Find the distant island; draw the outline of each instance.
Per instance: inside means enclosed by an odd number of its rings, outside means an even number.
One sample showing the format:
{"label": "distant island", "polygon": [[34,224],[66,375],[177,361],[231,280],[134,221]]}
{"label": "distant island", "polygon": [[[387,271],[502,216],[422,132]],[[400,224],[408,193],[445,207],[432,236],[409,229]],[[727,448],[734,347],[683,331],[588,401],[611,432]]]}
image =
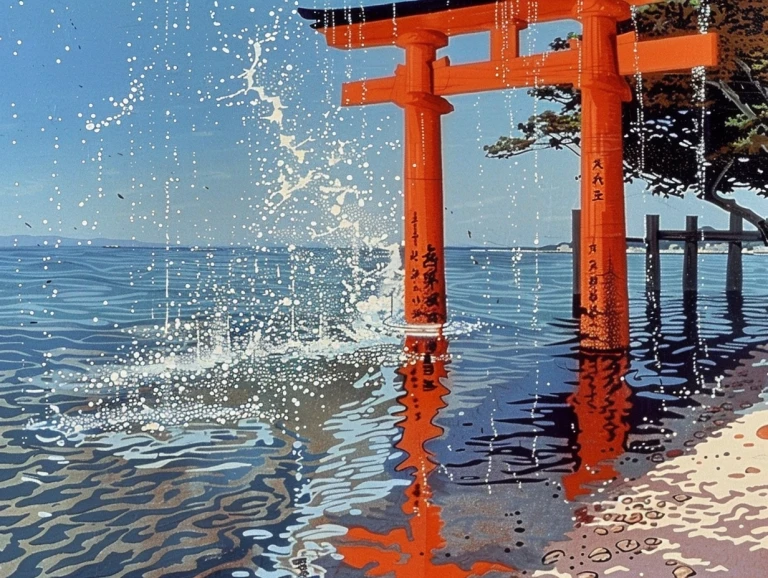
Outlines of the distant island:
{"label": "distant island", "polygon": [[164,247],[163,243],[152,243],[133,240],[102,238],[82,239],[51,235],[40,236],[36,235],[6,235],[0,237],[0,248],[33,247],[75,247],[79,246],[86,247],[123,248],[150,247]]}

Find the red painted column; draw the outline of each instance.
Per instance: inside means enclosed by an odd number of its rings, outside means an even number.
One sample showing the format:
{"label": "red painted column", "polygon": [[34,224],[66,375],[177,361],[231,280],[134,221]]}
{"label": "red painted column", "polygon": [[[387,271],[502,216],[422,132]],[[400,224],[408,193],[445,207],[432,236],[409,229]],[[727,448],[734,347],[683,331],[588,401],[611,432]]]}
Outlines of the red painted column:
{"label": "red painted column", "polygon": [[432,65],[435,61],[437,49],[448,44],[447,36],[439,32],[425,30],[404,34],[398,38],[397,45],[406,50],[405,73],[399,81],[405,83],[402,99],[396,103],[404,108],[405,117],[404,166],[404,219],[405,319],[410,324],[443,324],[446,320],[446,299],[444,253],[443,199],[441,116],[454,108],[444,99],[433,94]]}
{"label": "red painted column", "polygon": [[580,15],[583,33],[580,78],[582,104],[581,211],[581,317],[582,346],[586,349],[601,351],[626,350],[629,345],[629,319],[623,167],[622,117],[621,111],[622,101],[630,98],[629,86],[618,73],[616,46],[616,21],[629,17],[627,5],[615,0],[585,0]]}

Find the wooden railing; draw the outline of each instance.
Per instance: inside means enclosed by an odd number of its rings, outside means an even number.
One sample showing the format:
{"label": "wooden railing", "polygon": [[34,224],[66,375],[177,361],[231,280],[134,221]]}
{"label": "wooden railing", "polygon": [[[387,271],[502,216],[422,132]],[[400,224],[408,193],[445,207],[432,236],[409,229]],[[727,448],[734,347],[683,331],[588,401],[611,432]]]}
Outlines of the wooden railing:
{"label": "wooden railing", "polygon": [[[743,231],[743,219],[731,213],[729,230],[698,230],[698,216],[687,216],[685,230],[661,230],[659,226],[659,215],[646,215],[646,237],[627,237],[627,242],[644,243],[646,248],[646,291],[656,293],[661,291],[660,241],[682,241],[683,246],[682,292],[686,294],[693,294],[697,292],[698,280],[698,252],[700,243],[709,241],[729,242],[725,281],[725,292],[741,294],[743,286],[742,243],[764,241],[759,231]],[[572,213],[573,288],[574,301],[574,315],[578,314],[580,290],[579,284],[580,274],[579,258],[580,254],[580,209],[575,209]]]}

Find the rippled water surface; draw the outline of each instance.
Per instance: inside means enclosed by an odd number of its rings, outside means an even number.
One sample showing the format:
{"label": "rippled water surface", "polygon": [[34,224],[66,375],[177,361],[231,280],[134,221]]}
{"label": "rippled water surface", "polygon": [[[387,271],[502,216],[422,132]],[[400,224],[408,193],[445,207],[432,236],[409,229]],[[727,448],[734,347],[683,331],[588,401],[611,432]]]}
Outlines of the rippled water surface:
{"label": "rippled water surface", "polygon": [[451,322],[441,338],[405,336],[400,328],[397,259],[383,252],[320,249],[222,250],[94,248],[13,248],[0,253],[0,330],[5,345],[0,353],[0,441],[1,445],[0,575],[18,577],[168,577],[411,576],[532,575],[546,566],[542,560],[551,542],[564,539],[590,499],[619,481],[638,478],[681,449],[696,431],[704,397],[717,397],[720,380],[768,338],[765,279],[768,257],[745,256],[745,296],[728,299],[723,292],[725,255],[701,255],[698,301],[680,297],[680,255],[664,255],[662,295],[644,295],[643,256],[629,255],[633,347],[628,357],[578,356],[576,324],[570,317],[570,255],[476,250],[449,250],[447,258]]}

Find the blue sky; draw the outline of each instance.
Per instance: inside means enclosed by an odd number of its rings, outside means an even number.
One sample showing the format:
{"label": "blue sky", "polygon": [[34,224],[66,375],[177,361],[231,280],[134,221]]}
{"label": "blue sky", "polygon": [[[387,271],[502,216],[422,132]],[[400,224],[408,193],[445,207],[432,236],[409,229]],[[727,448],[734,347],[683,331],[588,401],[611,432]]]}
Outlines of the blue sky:
{"label": "blue sky", "polygon": [[[17,0],[0,6],[0,69],[5,77],[0,94],[0,235],[31,234],[135,239],[189,245],[210,245],[327,242],[347,245],[361,239],[374,244],[400,239],[402,114],[393,104],[345,110],[337,107],[342,81],[390,74],[401,57],[398,48],[347,52],[327,49],[324,39],[293,13],[294,1],[234,0],[227,1],[139,0],[131,2]],[[569,238],[570,210],[578,205],[578,158],[564,150],[506,161],[486,159],[481,148],[542,107],[521,90],[452,98],[456,111],[444,119],[446,234],[448,244],[526,245],[555,243]],[[627,190],[629,234],[642,235],[643,213],[662,213],[662,227],[682,228],[685,214],[700,214],[702,224],[725,226],[728,217],[694,200],[658,200],[634,186]],[[456,38],[444,52],[456,62],[485,59],[488,45],[483,37]],[[542,50],[551,38],[577,29],[575,22],[529,29],[522,42],[525,52]],[[745,194],[756,210],[768,215],[768,204]],[[324,0],[307,0],[301,5],[334,6]]]}

